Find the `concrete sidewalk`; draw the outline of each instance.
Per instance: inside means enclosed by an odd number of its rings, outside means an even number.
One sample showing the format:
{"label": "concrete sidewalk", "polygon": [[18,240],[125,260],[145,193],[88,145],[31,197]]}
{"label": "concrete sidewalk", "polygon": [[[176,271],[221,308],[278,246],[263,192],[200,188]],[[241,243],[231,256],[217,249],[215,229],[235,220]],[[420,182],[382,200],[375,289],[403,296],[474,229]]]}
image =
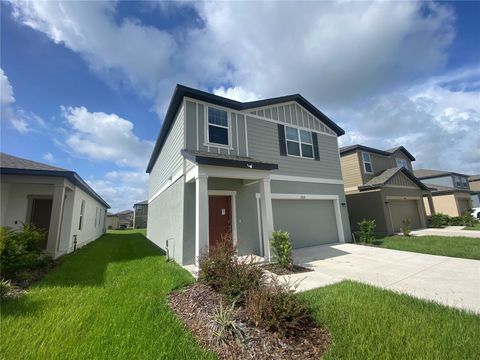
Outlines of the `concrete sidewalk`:
{"label": "concrete sidewalk", "polygon": [[336,283],[347,279],[361,282],[396,291],[456,308],[470,310],[480,314],[480,261],[408,252],[351,244],[332,244],[296,250],[294,256],[295,262],[315,271],[285,276],[292,282],[299,281],[298,291],[304,291]]}
{"label": "concrete sidewalk", "polygon": [[411,233],[412,236],[457,236],[477,238],[480,238],[480,231],[472,230],[461,230],[465,227],[461,226],[450,226],[443,228],[439,229],[433,228],[429,228],[417,230],[413,230]]}

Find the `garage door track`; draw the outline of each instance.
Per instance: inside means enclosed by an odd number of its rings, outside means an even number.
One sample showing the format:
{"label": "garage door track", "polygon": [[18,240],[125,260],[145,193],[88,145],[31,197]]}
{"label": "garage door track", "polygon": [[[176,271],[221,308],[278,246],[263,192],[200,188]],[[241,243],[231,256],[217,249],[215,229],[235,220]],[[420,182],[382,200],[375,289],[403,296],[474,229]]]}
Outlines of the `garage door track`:
{"label": "garage door track", "polygon": [[408,294],[420,298],[430,300],[452,307],[469,310],[480,313],[480,261],[431,255],[351,244],[331,244],[295,250],[294,257],[296,263],[315,270],[311,272],[289,275],[290,281],[299,281],[297,291],[304,291],[336,283],[346,279],[353,280]]}

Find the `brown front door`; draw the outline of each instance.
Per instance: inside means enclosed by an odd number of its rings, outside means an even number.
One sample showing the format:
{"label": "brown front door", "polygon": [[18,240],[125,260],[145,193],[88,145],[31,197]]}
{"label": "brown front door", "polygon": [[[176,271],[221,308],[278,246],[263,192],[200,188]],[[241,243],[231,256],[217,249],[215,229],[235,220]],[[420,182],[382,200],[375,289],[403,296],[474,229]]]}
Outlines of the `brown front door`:
{"label": "brown front door", "polygon": [[209,247],[213,247],[224,237],[228,234],[232,235],[231,234],[232,229],[231,222],[231,196],[209,196]]}
{"label": "brown front door", "polygon": [[32,224],[41,229],[45,230],[45,236],[43,240],[40,245],[41,249],[46,249],[47,244],[50,221],[52,208],[52,199],[33,199],[32,203],[31,224]]}

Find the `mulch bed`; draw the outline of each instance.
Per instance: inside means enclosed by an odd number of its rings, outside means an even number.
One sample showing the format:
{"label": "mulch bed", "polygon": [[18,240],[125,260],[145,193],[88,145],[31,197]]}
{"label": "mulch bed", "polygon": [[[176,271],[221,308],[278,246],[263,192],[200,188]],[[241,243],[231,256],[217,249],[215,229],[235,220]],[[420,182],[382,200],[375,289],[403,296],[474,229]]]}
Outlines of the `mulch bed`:
{"label": "mulch bed", "polygon": [[238,308],[235,317],[237,325],[244,330],[243,338],[226,337],[220,338],[214,334],[215,322],[213,317],[215,309],[217,309],[222,301],[222,296],[204,284],[197,283],[189,287],[171,294],[169,298],[169,303],[171,307],[203,347],[214,352],[221,359],[319,359],[327,349],[330,343],[330,335],[327,329],[314,326],[306,328],[289,338],[285,338],[276,333],[270,332],[257,327],[249,322],[248,318],[243,308]]}
{"label": "mulch bed", "polygon": [[287,269],[275,263],[272,263],[264,265],[261,267],[277,275],[288,275],[292,274],[308,272],[313,271],[313,270],[297,265],[293,265],[292,269]]}

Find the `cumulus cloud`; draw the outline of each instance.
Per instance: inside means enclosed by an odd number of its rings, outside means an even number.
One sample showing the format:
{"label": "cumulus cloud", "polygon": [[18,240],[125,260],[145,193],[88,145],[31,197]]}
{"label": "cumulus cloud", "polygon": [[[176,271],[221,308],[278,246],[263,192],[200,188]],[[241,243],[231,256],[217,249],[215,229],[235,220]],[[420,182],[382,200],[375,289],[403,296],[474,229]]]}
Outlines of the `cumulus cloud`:
{"label": "cumulus cloud", "polygon": [[43,159],[51,163],[54,163],[56,161],[54,155],[50,152],[48,152],[43,155]]}
{"label": "cumulus cloud", "polygon": [[92,178],[87,181],[91,187],[111,205],[111,212],[116,212],[133,208],[134,203],[146,200],[148,195],[148,174],[138,171],[114,171],[106,173],[102,178]]}
{"label": "cumulus cloud", "polygon": [[213,89],[213,93],[220,96],[239,101],[243,102],[252,101],[260,99],[260,96],[259,96],[253,92],[248,91],[238,86],[226,88],[222,86],[218,88]]}
{"label": "cumulus cloud", "polygon": [[92,160],[109,161],[120,166],[128,166],[132,167],[145,168],[145,167],[153,148],[153,143],[139,138],[133,132],[134,127],[133,123],[114,114],[108,114],[101,112],[90,112],[84,107],[62,107],[62,115],[66,120],[68,125],[65,142],[71,151],[77,154],[87,157]]}
{"label": "cumulus cloud", "polygon": [[15,99],[13,93],[13,89],[9,81],[7,76],[5,75],[4,70],[0,68],[0,104],[3,106],[8,105],[15,102]]}

